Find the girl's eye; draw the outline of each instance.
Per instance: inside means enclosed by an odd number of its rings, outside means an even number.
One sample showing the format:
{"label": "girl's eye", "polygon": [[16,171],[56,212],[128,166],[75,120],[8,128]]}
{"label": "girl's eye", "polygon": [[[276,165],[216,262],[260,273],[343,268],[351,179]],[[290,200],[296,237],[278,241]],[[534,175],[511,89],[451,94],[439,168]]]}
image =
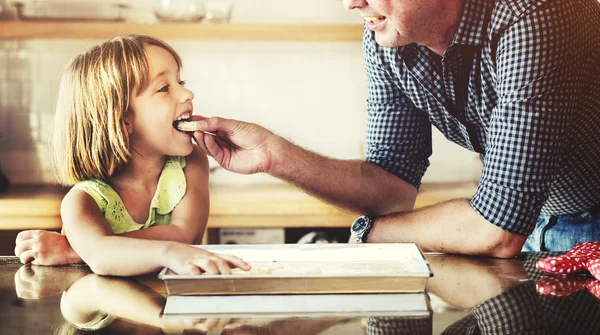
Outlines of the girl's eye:
{"label": "girl's eye", "polygon": [[164,93],[168,92],[169,86],[170,85],[167,85],[163,87],[158,90],[157,92],[166,92]]}
{"label": "girl's eye", "polygon": [[185,86],[186,82],[187,81],[183,80],[178,83],[182,86]]}

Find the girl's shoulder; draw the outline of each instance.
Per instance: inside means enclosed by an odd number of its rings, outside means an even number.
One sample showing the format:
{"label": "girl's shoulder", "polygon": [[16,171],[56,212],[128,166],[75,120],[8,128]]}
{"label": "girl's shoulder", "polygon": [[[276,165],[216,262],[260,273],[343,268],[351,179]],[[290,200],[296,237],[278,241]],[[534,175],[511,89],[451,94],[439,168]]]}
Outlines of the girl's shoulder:
{"label": "girl's shoulder", "polygon": [[106,209],[107,205],[112,202],[119,198],[118,194],[116,192],[110,185],[103,181],[97,179],[93,179],[80,182],[72,187],[74,189],[78,189],[86,193],[96,201],[102,212]]}

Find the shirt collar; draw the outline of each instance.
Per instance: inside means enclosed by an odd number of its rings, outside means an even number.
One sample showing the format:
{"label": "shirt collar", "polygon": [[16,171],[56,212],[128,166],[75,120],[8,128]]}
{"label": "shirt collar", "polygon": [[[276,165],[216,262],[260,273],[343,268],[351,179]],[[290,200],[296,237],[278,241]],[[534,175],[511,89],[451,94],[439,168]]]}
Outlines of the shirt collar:
{"label": "shirt collar", "polygon": [[484,40],[490,19],[495,0],[465,0],[465,3],[461,20],[456,34],[453,40],[452,44],[466,45],[479,46],[483,45]]}

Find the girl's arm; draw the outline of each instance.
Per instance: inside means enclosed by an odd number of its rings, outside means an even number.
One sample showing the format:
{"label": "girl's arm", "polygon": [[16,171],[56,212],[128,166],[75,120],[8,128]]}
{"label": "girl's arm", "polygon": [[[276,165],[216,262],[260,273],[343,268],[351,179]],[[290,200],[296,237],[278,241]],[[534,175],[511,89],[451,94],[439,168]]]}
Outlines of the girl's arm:
{"label": "girl's arm", "polygon": [[156,271],[166,266],[178,274],[198,274],[205,271],[211,274],[231,274],[230,267],[239,267],[243,269],[249,269],[248,265],[235,256],[227,255],[218,255],[180,242],[147,240],[114,235],[111,227],[100,211],[96,203],[88,194],[81,190],[73,188],[67,194],[63,200],[61,207],[61,214],[64,230],[68,240],[74,250],[96,274],[126,276],[137,275]]}
{"label": "girl's arm", "polygon": [[[186,193],[181,201],[176,207],[172,214],[170,225],[152,227],[119,235],[140,239],[183,242],[190,245],[201,239],[206,227],[209,211],[208,172],[208,158],[196,147],[192,153],[186,157],[186,166],[184,170],[187,186]],[[82,262],[81,256],[76,253],[64,235],[54,232],[39,230],[29,230],[19,233],[16,239],[15,255],[19,257],[21,262],[39,265],[58,265]],[[89,208],[97,208],[96,205]]]}
{"label": "girl's arm", "polygon": [[60,305],[62,313],[65,319],[72,323],[81,325],[87,323],[101,311],[115,317],[138,324],[140,329],[139,333],[151,332],[145,325],[163,329],[165,333],[181,333],[185,329],[196,329],[205,332],[210,331],[211,325],[216,325],[232,327],[237,323],[241,324],[244,320],[237,319],[177,318],[167,318],[161,317],[161,312],[165,304],[166,299],[162,295],[135,279],[128,279],[113,277],[107,277],[91,274],[74,283],[62,296]]}
{"label": "girl's arm", "polygon": [[206,228],[209,214],[209,195],[208,184],[209,166],[207,156],[198,148],[195,145],[193,152],[186,157],[186,166],[184,170],[187,185],[185,195],[173,211],[169,225],[157,226],[126,233],[121,236],[133,237],[143,239],[176,241],[188,244],[193,244],[201,240]]}

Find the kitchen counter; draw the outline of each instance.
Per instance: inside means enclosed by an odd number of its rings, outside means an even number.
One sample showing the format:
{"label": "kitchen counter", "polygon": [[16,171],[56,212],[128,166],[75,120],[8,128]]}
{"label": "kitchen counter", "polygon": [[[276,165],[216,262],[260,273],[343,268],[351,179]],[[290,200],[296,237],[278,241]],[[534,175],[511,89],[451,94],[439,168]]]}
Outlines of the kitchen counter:
{"label": "kitchen counter", "polygon": [[[210,185],[211,213],[208,224],[210,228],[218,228],[253,227],[257,228],[278,227],[348,227],[357,214],[342,211],[305,193],[289,184],[251,184],[242,186],[226,185]],[[60,229],[60,203],[67,190],[58,186],[46,185],[13,185],[0,195],[0,230],[49,229]],[[477,183],[451,183],[447,184],[423,184],[417,199],[416,208],[459,197],[469,197],[473,195],[477,186]]]}
{"label": "kitchen counter", "polygon": [[[170,319],[159,316],[166,301],[164,285],[155,274],[128,278],[94,276],[86,266],[48,267],[21,265],[15,257],[0,257],[0,312],[4,317],[0,327],[1,334],[64,334],[75,329],[71,322],[82,324],[102,314],[108,322],[95,324],[98,334],[203,334],[212,327],[208,334],[290,334],[298,335],[321,334],[520,334],[600,334],[600,300],[581,284],[584,277],[549,277],[535,269],[535,261],[557,253],[540,252],[521,254],[516,258],[507,260],[439,254],[425,254],[434,276],[428,280],[424,296],[429,302],[429,313],[415,315],[405,311],[406,306],[394,305],[399,313],[383,314],[366,311],[351,315],[329,315],[315,310],[310,314],[278,313],[271,315],[256,315],[250,310],[244,315],[191,315]],[[553,296],[548,289],[541,294],[539,287],[550,288],[551,284],[558,289]],[[258,302],[268,299],[255,296]],[[228,331],[221,333],[223,327],[232,328]],[[227,305],[221,307],[227,311]]]}

